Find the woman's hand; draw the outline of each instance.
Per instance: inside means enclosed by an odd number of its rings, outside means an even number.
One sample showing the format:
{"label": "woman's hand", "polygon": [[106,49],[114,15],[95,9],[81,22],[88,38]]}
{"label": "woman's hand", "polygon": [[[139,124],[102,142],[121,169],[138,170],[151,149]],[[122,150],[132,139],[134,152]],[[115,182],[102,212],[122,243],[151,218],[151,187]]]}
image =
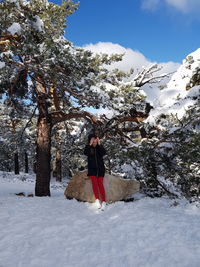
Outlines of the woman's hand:
{"label": "woman's hand", "polygon": [[93,143],[95,139],[95,138],[92,137],[90,141],[90,145],[91,147]]}
{"label": "woman's hand", "polygon": [[100,145],[100,141],[99,137],[97,137],[97,141],[98,145]]}

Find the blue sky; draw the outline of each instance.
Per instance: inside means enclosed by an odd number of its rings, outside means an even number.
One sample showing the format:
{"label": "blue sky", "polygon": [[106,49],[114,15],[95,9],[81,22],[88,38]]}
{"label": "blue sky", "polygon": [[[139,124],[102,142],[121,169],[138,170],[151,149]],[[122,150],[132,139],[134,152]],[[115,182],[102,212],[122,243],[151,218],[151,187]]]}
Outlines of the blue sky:
{"label": "blue sky", "polygon": [[[120,45],[126,48],[130,48],[143,54],[149,61],[164,62],[171,61],[180,63],[187,55],[197,49],[200,43],[200,36],[199,32],[200,24],[200,20],[198,17],[198,11],[200,7],[200,0],[125,0],[121,1],[117,0],[81,0],[79,8],[74,14],[69,17],[68,26],[66,33],[66,37],[76,45],[81,46],[89,44],[95,44],[99,42],[109,42]],[[53,0],[59,4],[60,0]]]}

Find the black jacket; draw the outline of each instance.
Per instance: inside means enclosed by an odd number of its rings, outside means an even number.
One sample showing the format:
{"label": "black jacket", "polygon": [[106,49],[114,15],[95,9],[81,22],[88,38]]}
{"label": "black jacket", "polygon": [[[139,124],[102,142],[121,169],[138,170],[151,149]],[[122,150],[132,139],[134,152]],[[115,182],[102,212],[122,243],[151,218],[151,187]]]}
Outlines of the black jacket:
{"label": "black jacket", "polygon": [[103,156],[107,153],[102,145],[98,145],[95,147],[88,145],[87,144],[84,150],[84,154],[88,157],[88,176],[91,176],[104,177],[105,173],[105,168],[103,158]]}

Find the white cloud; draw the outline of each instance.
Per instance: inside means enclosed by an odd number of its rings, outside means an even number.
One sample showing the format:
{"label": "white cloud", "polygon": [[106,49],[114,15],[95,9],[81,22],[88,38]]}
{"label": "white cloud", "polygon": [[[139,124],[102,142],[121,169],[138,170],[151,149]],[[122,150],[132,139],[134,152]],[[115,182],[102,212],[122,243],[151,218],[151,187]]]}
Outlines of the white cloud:
{"label": "white cloud", "polygon": [[[185,12],[187,10],[188,4],[189,1],[187,0],[165,0],[167,4],[173,7],[174,7],[179,10],[183,12]],[[190,0],[191,3],[192,0]]]}
{"label": "white cloud", "polygon": [[[109,67],[110,69],[117,68],[123,71],[128,71],[132,68],[135,70],[135,74],[139,71],[144,67],[146,68],[155,63],[157,62],[152,62],[146,58],[143,54],[130,48],[126,48],[118,44],[116,44],[109,42],[100,42],[96,44],[89,44],[84,46],[84,48],[89,50],[95,53],[119,54],[125,53],[123,54],[125,54],[122,61],[121,62],[117,62],[113,64]],[[159,91],[158,85],[155,84],[152,89],[147,84],[143,89],[147,95],[147,97],[148,101],[152,102],[160,93],[160,89]],[[170,73],[175,72],[180,65],[180,64],[173,62],[166,62],[162,63],[158,64],[163,66],[162,70],[157,74],[166,73]],[[166,80],[161,83],[163,84],[164,82],[164,84],[169,80]]]}
{"label": "white cloud", "polygon": [[117,62],[111,65],[111,68],[118,68],[124,71],[128,71],[132,68],[137,69],[141,69],[142,66],[148,66],[151,62],[147,60],[144,55],[137,51],[135,51],[129,48],[126,48],[118,44],[116,44],[109,42],[100,42],[96,44],[89,44],[83,47],[95,53],[105,53],[110,55],[113,54],[125,54],[122,61],[121,62]]}
{"label": "white cloud", "polygon": [[179,11],[186,14],[187,13],[196,13],[198,12],[198,8],[200,8],[200,1],[198,0],[164,0],[163,2],[160,0],[141,0],[141,4],[142,8],[150,10],[154,10],[158,8],[159,6],[159,4],[163,3],[170,7],[174,8]]}
{"label": "white cloud", "polygon": [[160,0],[142,0],[142,8],[145,9],[151,10],[155,10],[157,9],[160,2]]}

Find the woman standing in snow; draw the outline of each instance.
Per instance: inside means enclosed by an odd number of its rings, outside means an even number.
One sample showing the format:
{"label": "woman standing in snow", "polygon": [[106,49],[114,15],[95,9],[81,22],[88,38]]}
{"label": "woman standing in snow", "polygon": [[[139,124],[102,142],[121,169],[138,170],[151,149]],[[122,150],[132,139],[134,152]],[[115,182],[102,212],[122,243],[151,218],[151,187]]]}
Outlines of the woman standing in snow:
{"label": "woman standing in snow", "polygon": [[[106,205],[105,191],[103,183],[103,181],[105,173],[105,168],[104,164],[103,157],[106,153],[106,152],[100,141],[99,137],[91,133],[88,137],[88,144],[85,146],[84,153],[88,158],[88,175],[90,178],[92,182],[92,186],[94,195],[96,199],[95,204],[99,209],[104,209]],[[99,189],[101,195],[102,203],[100,203],[98,189]]]}

